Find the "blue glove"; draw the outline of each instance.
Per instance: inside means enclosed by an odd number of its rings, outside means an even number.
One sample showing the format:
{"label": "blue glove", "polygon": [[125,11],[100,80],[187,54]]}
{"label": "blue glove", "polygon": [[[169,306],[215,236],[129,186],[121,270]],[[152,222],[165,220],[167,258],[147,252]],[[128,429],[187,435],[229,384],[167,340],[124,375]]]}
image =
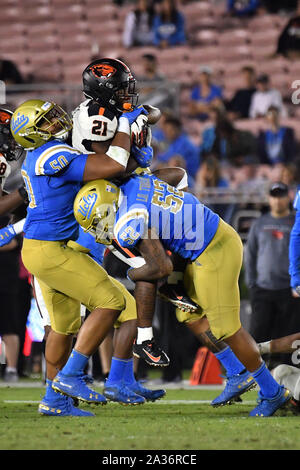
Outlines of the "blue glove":
{"label": "blue glove", "polygon": [[130,125],[134,123],[137,118],[140,114],[144,114],[147,115],[148,113],[145,108],[141,105],[129,112],[124,112],[121,116],[121,117],[125,117],[129,122]]}
{"label": "blue glove", "polygon": [[135,145],[134,144],[131,148],[131,154],[137,162],[138,163],[140,167],[145,168],[150,166],[152,162],[153,156],[153,150],[151,146],[147,146],[139,148]]}
{"label": "blue glove", "polygon": [[11,242],[11,241],[16,235],[13,225],[9,225],[1,229],[0,230],[0,247],[4,246]]}

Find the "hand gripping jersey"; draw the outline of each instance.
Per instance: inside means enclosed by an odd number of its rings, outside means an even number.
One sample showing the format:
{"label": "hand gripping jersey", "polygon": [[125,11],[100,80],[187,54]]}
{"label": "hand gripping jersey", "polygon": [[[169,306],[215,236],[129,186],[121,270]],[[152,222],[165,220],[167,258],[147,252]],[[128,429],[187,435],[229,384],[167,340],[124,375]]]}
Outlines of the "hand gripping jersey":
{"label": "hand gripping jersey", "polygon": [[117,130],[118,120],[115,114],[107,108],[103,107],[98,103],[91,100],[86,100],[75,109],[72,116],[73,120],[72,145],[83,153],[89,152],[93,152],[92,147],[91,149],[92,142],[104,142],[113,138]]}
{"label": "hand gripping jersey", "polygon": [[28,193],[29,201],[26,220],[24,228],[25,238],[54,241],[61,240],[76,239],[78,235],[78,225],[74,217],[73,210],[73,203],[76,195],[81,185],[85,166],[88,155],[81,153],[63,142],[57,140],[53,140],[34,150],[28,152],[21,171],[26,187]]}
{"label": "hand gripping jersey", "polygon": [[296,211],[296,215],[294,225],[291,232],[290,236],[289,255],[289,273],[291,277],[291,287],[295,288],[300,285],[300,190],[298,190],[294,202],[294,208]]}
{"label": "hand gripping jersey", "polygon": [[134,175],[125,183],[121,185],[122,197],[116,219],[114,230],[114,235],[118,243],[125,248],[132,248],[142,239],[147,237],[148,229],[154,229],[155,233],[152,237],[159,238],[165,248],[187,259],[195,260],[205,249],[215,235],[219,222],[219,216],[199,202],[192,194],[178,190],[152,175]]}

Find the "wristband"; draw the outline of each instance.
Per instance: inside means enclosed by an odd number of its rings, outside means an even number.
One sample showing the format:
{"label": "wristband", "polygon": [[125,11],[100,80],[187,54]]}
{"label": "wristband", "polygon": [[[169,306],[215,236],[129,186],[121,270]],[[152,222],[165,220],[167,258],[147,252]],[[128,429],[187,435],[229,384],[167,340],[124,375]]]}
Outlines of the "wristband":
{"label": "wristband", "polygon": [[111,145],[106,153],[106,155],[113,159],[126,168],[130,154],[131,153],[127,151],[121,147],[117,146],[113,146]]}
{"label": "wristband", "polygon": [[120,132],[125,133],[130,136],[130,125],[129,120],[125,117],[120,116],[122,117],[119,118],[117,132]]}

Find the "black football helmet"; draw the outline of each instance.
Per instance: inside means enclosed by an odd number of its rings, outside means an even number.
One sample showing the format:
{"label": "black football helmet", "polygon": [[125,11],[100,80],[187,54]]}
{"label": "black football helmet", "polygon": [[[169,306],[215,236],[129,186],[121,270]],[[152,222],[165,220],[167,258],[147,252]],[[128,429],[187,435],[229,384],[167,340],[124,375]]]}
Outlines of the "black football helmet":
{"label": "black football helmet", "polygon": [[7,161],[18,160],[24,152],[23,148],[16,142],[11,133],[10,127],[10,123],[13,113],[9,110],[0,107],[0,152],[3,154]]}
{"label": "black football helmet", "polygon": [[118,59],[104,58],[93,61],[87,66],[83,72],[83,92],[86,97],[94,100],[108,107],[113,111],[119,113],[133,109],[137,105],[138,99],[138,94],[136,91],[136,81],[127,65]]}

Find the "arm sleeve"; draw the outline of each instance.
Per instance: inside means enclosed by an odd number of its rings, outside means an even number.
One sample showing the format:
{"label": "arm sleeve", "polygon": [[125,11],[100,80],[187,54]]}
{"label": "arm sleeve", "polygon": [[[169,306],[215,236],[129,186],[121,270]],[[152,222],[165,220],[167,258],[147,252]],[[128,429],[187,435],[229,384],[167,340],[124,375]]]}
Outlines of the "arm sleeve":
{"label": "arm sleeve", "polygon": [[246,282],[249,288],[255,287],[257,274],[256,270],[257,252],[257,245],[256,228],[257,224],[254,222],[251,227],[248,237],[246,248],[245,265]]}

